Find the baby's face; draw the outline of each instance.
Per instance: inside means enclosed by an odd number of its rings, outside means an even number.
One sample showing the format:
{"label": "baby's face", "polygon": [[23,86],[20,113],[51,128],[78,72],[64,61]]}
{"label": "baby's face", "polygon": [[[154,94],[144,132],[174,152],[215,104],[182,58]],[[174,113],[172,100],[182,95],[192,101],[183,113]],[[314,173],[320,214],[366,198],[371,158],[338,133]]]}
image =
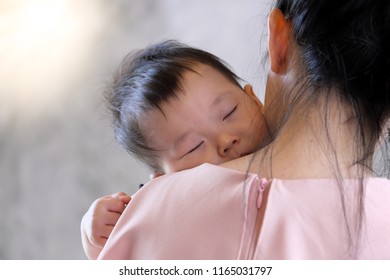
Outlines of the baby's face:
{"label": "baby's face", "polygon": [[170,173],[194,167],[204,163],[220,164],[251,153],[257,150],[263,138],[269,132],[262,112],[261,103],[253,93],[250,87],[245,87],[245,91],[231,82],[215,69],[206,65],[201,64],[194,66],[194,71],[189,71],[184,74],[182,82],[182,91],[177,92],[178,98],[174,98],[160,105],[161,110],[155,109],[148,111],[142,119],[141,128],[150,147],[158,151],[158,156],[165,173]]}

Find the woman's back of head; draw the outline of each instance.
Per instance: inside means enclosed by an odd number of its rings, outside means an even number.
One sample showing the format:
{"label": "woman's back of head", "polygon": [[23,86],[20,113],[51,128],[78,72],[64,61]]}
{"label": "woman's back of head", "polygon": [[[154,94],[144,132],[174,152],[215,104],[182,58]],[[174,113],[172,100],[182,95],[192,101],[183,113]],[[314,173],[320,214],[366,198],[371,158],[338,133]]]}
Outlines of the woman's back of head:
{"label": "woman's back of head", "polygon": [[[379,138],[385,134],[389,138],[390,93],[390,1],[384,0],[276,0],[276,7],[280,9],[291,24],[292,34],[296,42],[305,71],[306,83],[312,90],[313,96],[307,97],[311,99],[319,98],[314,93],[337,92],[340,99],[350,104],[354,114],[353,118],[357,120],[359,131],[355,134],[360,136],[359,143],[363,147],[361,157],[366,156],[372,152],[377,144]],[[357,157],[357,161],[364,161],[364,158]],[[320,90],[315,89],[328,89],[328,91]],[[389,170],[388,165],[385,170]]]}

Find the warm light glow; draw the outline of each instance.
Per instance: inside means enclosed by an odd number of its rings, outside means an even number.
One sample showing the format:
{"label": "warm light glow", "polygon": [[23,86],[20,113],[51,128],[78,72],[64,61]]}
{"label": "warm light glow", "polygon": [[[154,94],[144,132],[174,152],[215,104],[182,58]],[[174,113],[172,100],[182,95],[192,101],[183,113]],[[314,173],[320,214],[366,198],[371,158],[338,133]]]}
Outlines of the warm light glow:
{"label": "warm light glow", "polygon": [[12,42],[18,51],[22,52],[32,50],[35,48],[41,47],[48,43],[55,41],[58,37],[57,36],[68,33],[68,32],[71,27],[68,7],[65,0],[56,1],[44,0],[39,1],[27,1],[18,7],[12,16],[9,18],[12,29],[11,34]]}
{"label": "warm light glow", "polygon": [[0,83],[0,95],[8,95],[22,103],[41,101],[55,98],[59,88],[69,83],[69,79],[77,74],[86,63],[85,60],[88,56],[94,36],[99,28],[99,9],[92,9],[97,6],[93,1],[47,0],[29,0],[7,1],[2,0],[0,7],[1,12],[0,21],[0,36],[1,40],[0,47],[0,77],[5,82]]}

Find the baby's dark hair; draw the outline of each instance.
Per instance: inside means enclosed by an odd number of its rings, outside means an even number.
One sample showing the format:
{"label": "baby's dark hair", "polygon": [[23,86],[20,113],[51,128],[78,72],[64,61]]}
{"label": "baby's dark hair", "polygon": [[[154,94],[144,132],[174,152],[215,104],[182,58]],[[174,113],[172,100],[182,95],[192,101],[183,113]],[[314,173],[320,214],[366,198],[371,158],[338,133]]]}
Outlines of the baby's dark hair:
{"label": "baby's dark hair", "polygon": [[239,78],[233,73],[225,62],[212,54],[202,50],[190,47],[182,43],[172,40],[167,40],[130,53],[122,61],[112,80],[107,86],[104,93],[112,118],[112,122],[115,136],[120,145],[132,155],[155,171],[163,172],[161,164],[155,150],[149,146],[141,129],[141,117],[151,109],[160,109],[161,104],[177,97],[177,93],[181,88],[183,74],[188,71],[194,71],[193,67],[198,64],[204,64],[213,68],[222,74],[230,81],[240,87]]}

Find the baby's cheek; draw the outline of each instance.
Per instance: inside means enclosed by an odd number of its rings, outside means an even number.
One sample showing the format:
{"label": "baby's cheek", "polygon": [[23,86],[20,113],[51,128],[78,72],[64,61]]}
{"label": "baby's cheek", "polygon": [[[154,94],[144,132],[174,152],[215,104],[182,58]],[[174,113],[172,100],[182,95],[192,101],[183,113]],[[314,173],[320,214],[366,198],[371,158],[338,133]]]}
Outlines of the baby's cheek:
{"label": "baby's cheek", "polygon": [[172,172],[176,172],[192,168],[200,165],[209,161],[205,158],[197,157],[187,157],[189,158],[179,160],[171,163],[170,165]]}
{"label": "baby's cheek", "polygon": [[[251,146],[253,149],[257,149],[258,147],[268,135],[267,126],[262,123],[263,120],[257,120],[256,125],[253,124],[248,130],[250,130],[250,134],[251,134],[250,138]],[[255,150],[251,151],[254,152]]]}

